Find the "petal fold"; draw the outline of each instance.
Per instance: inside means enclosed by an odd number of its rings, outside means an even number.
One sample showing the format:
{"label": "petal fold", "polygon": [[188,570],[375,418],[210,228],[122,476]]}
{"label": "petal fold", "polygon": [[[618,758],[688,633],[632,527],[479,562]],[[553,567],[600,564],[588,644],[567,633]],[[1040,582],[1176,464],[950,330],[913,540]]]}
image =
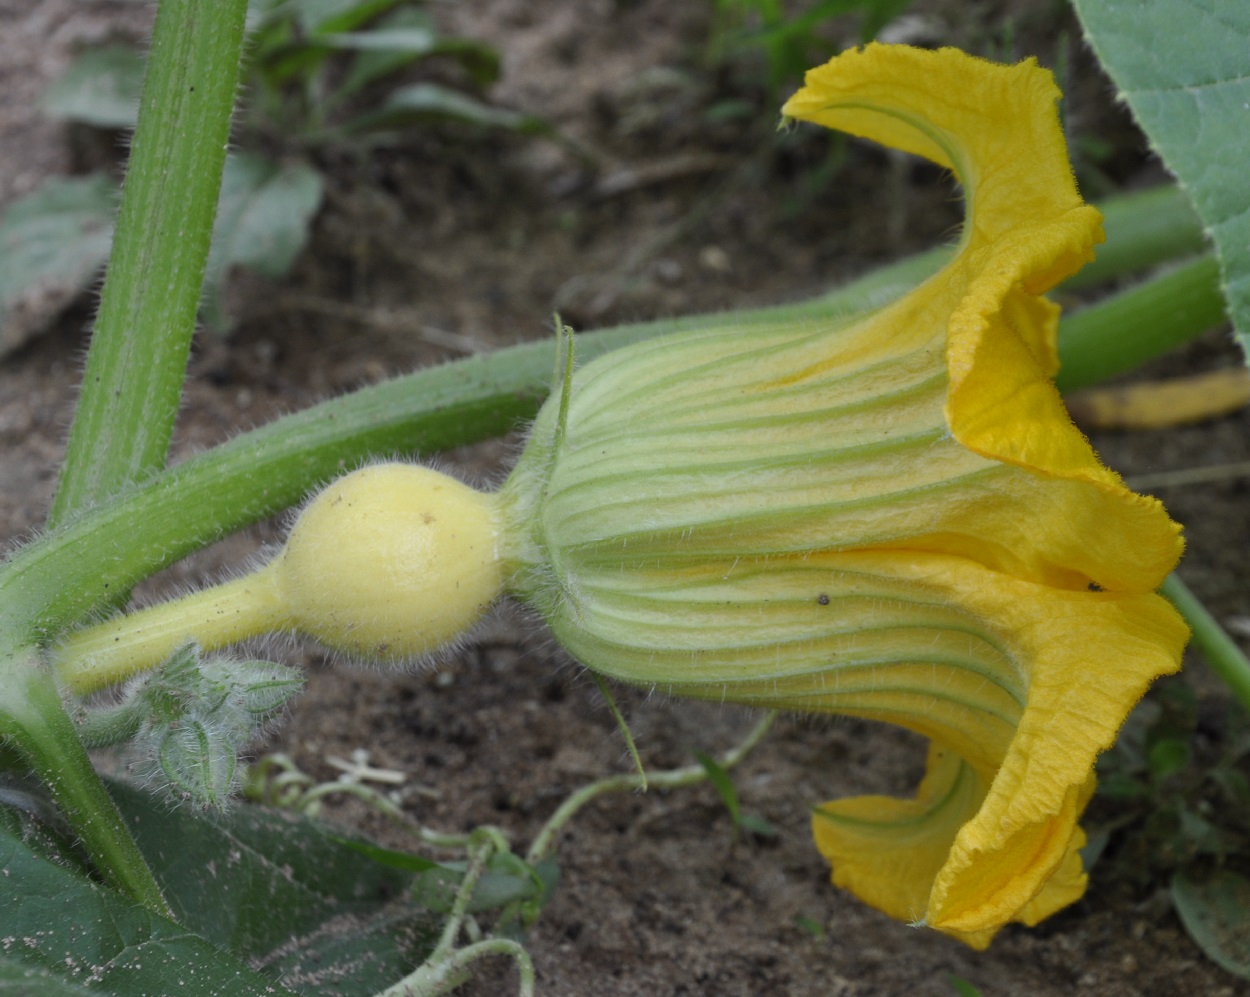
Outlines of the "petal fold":
{"label": "petal fold", "polygon": [[975,815],[986,792],[975,772],[955,753],[935,743],[930,746],[925,776],[913,799],[904,800],[882,796],[851,797],[827,803],[813,810],[812,827],[815,844],[832,866],[832,881],[838,887],[850,890],[866,902],[897,919],[912,923],[925,922],[932,886],[947,859],[951,845],[963,824]]}
{"label": "petal fold", "polygon": [[[968,804],[962,822],[949,809],[927,819],[930,834],[925,847],[945,858],[926,888],[923,916],[907,915],[981,948],[1010,920],[1034,923],[1080,896],[1085,886],[1078,853],[1085,837],[1076,824],[1094,788],[1093,765],[1098,754],[1110,747],[1125,716],[1155,678],[1176,671],[1189,631],[1167,601],[1153,594],[1081,593],[1041,586],[989,571],[971,562],[919,562],[901,557],[875,566],[900,580],[908,579],[946,605],[961,607],[987,630],[1003,652],[1028,670],[1028,694],[1011,739],[992,766],[971,762],[983,788],[977,798],[963,797]],[[858,842],[843,835],[839,823],[816,817],[813,828],[822,851],[834,862],[850,860],[855,871],[846,877],[872,883],[894,874]],[[931,754],[930,771],[912,808],[927,815],[940,777]],[[821,809],[828,814],[861,804],[842,800]],[[954,750],[968,761],[978,757],[957,743]],[[934,695],[942,688],[942,678],[934,676]],[[934,752],[945,746],[939,733]],[[864,897],[879,905],[875,892]]]}
{"label": "petal fold", "polygon": [[[946,420],[955,439],[972,452],[1058,483],[1057,489],[1042,483],[1027,501],[1036,509],[1063,493],[1107,529],[1094,534],[1099,551],[1086,551],[1083,574],[1103,587],[1145,592],[1158,586],[1182,553],[1180,531],[1156,500],[1132,493],[1115,473],[1105,468],[1069,417],[1051,380],[1057,369],[1057,307],[1038,297],[1092,258],[1093,245],[1103,239],[1099,214],[1081,201],[1073,178],[1056,106],[1060,95],[1050,74],[1029,60],[1013,66],[997,65],[950,48],[936,51],[875,44],[843,54],[807,74],[804,88],[785,105],[782,112],[916,154],[953,170],[964,189],[967,215],[959,252],[946,269],[911,297],[913,304],[938,289],[958,297],[943,320],[949,385],[945,403]],[[1075,573],[1064,583],[1052,567],[1082,560],[1061,547],[1024,569],[1052,584],[1081,584]],[[1031,548],[1045,553],[1047,534]]]}

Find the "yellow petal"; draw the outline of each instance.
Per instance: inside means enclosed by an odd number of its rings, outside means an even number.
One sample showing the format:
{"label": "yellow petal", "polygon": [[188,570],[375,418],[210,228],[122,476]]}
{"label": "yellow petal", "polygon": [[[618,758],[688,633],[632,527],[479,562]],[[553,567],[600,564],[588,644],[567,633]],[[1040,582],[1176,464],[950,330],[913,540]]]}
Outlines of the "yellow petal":
{"label": "yellow petal", "polygon": [[[818,849],[832,865],[832,881],[891,916],[916,925],[928,925],[930,892],[949,856],[951,845],[963,824],[976,816],[985,796],[985,788],[970,767],[955,754],[934,743],[930,749],[925,776],[913,800],[871,796],[849,798],[825,804],[813,811],[812,832]],[[1001,912],[1001,921],[989,927],[960,930],[944,924],[941,930],[974,948],[985,949],[1003,924],[1014,921],[1032,926],[1083,896],[1088,880],[1079,855],[1086,840],[1082,829],[1075,827],[1062,858],[1037,895],[1017,910],[1008,909]]]}
{"label": "yellow petal", "polygon": [[[1050,378],[1052,372],[1037,360],[1037,352],[1021,333],[1032,327],[1019,318],[1025,311],[1020,285],[1049,262],[1053,249],[1032,243],[1004,247],[992,266],[971,281],[967,295],[950,318],[947,350],[950,384],[945,410],[953,435],[961,444],[989,459],[1020,467],[1031,475],[1035,509],[1045,510],[1042,494],[1063,494],[1085,509],[1089,523],[1115,524],[1110,530],[1083,532],[1087,542],[1101,547],[1091,577],[1105,588],[1142,591],[1156,588],[1179,559],[1182,549],[1180,531],[1157,500],[1131,492],[1116,474],[1102,466],[1084,436],[1074,427]],[[1063,533],[1071,537],[1077,532],[1068,527]],[[1060,552],[1055,559],[1062,564],[1066,556]]]}
{"label": "yellow petal", "polygon": [[956,754],[934,743],[930,748],[925,775],[914,799],[904,800],[880,796],[865,796],[832,801],[813,810],[812,831],[817,847],[832,865],[832,880],[838,887],[850,890],[866,902],[899,920],[915,923],[925,920],[932,885],[944,864],[958,829],[975,813],[986,791],[974,771]]}
{"label": "yellow petal", "polygon": [[1026,243],[1031,235],[1050,245],[1055,238],[1044,230],[1071,212],[1073,238],[1045,269],[1033,274],[1026,289],[1031,294],[1041,294],[1091,258],[1091,236],[1101,236],[1097,212],[1083,204],[1074,184],[1056,109],[1060,94],[1050,75],[1030,59],[1013,66],[998,65],[949,48],[936,51],[876,43],[843,54],[806,74],[804,87],[782,107],[783,116],[811,121],[923,157],[954,171],[964,188],[969,212],[962,245],[973,253],[1004,238]]}
{"label": "yellow petal", "polygon": [[[942,318],[949,382],[945,411],[951,433],[962,445],[990,460],[1018,466],[1033,477],[1053,480],[1013,485],[1027,506],[1043,511],[1059,495],[1068,509],[1084,509],[1089,523],[1107,523],[1104,530],[1046,529],[1032,546],[1034,563],[1013,566],[1036,580],[1079,587],[1077,573],[1065,581],[1056,566],[1068,565],[1104,587],[1143,592],[1158,586],[1181,554],[1180,532],[1157,501],[1131,493],[1118,476],[1101,465],[1085,438],[1072,424],[1050,379],[1056,371],[1057,308],[1037,297],[1087,261],[1102,235],[1098,212],[1083,204],[1075,187],[1055,106],[1060,95],[1050,75],[1031,60],[1012,66],[996,65],[952,49],[928,51],[899,46],[871,45],[860,51],[848,52],[807,74],[805,87],[786,104],[782,112],[918,154],[954,170],[964,188],[968,212],[959,254],[944,271],[910,297],[911,308],[940,292],[944,300],[958,296]],[[1013,541],[962,552],[997,566]],[[1082,533],[1087,550],[1076,558],[1064,540]],[[993,526],[983,534],[1007,539]],[[941,537],[935,549],[953,549]],[[1020,522],[1014,508],[1005,519]]]}
{"label": "yellow petal", "polygon": [[1174,609],[1159,596],[1053,590],[968,570],[947,574],[950,597],[978,617],[993,620],[1020,659],[1029,662],[1029,699],[1009,749],[976,818],[962,828],[931,895],[929,923],[945,931],[980,931],[1001,923],[1004,911],[1021,912],[1068,859],[1076,820],[1093,790],[1092,766],[1097,755],[1112,745],[1124,718],[1154,678],[1177,670],[1189,630]]}
{"label": "yellow petal", "polygon": [[[940,779],[932,769],[917,799],[893,810],[875,801],[843,801],[821,808],[826,813],[876,814],[886,823],[902,815],[923,816],[927,827],[913,821],[908,828],[927,857],[911,860],[926,867],[943,858],[932,879],[914,885],[905,902],[914,907],[917,891],[927,895],[922,912],[903,915],[981,947],[995,931],[1014,919],[1032,924],[1080,896],[1085,884],[1076,852],[1084,841],[1076,823],[1093,789],[1093,763],[1113,741],[1123,719],[1153,678],[1177,670],[1188,629],[1168,603],[1156,596],[1067,591],[1040,586],[955,560],[896,557],[892,562],[875,561],[877,570],[913,582],[932,597],[965,610],[1027,674],[1027,698],[1005,750],[993,761],[961,744],[956,747],[972,764],[982,788],[980,796],[961,795],[966,810],[960,819],[951,808],[937,811],[930,804]],[[834,882],[845,882],[876,906],[896,888],[898,858],[847,834],[839,821],[815,821],[818,845],[835,863]],[[938,712],[947,675],[933,673],[931,698]],[[841,555],[865,567],[872,555]],[[932,735],[932,724],[904,724]],[[899,723],[897,714],[881,717]]]}

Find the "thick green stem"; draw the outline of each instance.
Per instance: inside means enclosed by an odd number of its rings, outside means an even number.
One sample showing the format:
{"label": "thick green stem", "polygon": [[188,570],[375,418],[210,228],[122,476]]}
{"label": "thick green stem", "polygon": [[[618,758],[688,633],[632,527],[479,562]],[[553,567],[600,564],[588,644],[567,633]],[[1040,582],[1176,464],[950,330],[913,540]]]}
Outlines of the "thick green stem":
{"label": "thick green stem", "polygon": [[37,652],[27,648],[0,657],[0,736],[19,752],[51,792],[53,798],[74,829],[100,874],[112,885],[149,909],[170,917],[159,887],[93,768],[64,709],[55,683],[49,672],[38,663]]}
{"label": "thick green stem", "polygon": [[219,191],[242,48],[247,0],[162,0],[159,7],[114,241],[61,480],[49,517],[49,526],[59,525],[72,515],[164,465],[181,394]]}
{"label": "thick green stem", "polygon": [[[163,0],[159,6],[120,212],[62,477],[48,520],[53,529],[164,465],[181,394],[219,190],[238,75],[247,0]],[[0,737],[21,754],[45,783],[104,878],[134,900],[164,915],[169,913],[156,882],[87,757],[49,671],[22,647],[38,634],[40,619],[55,602],[56,576],[37,576],[33,602],[22,598],[12,607],[9,598],[23,587],[20,559],[5,565],[0,600]],[[129,586],[97,589],[96,607],[123,600]],[[83,534],[79,554],[85,561],[109,551]]]}
{"label": "thick green stem", "polygon": [[1059,350],[1061,368],[1055,382],[1061,391],[1070,391],[1103,381],[1163,354],[1226,320],[1225,306],[1219,283],[1219,268],[1213,256],[1204,256],[1065,318],[1061,327]]}
{"label": "thick green stem", "polygon": [[1173,573],[1165,581],[1160,591],[1178,610],[1192,629],[1193,642],[1211,667],[1229,687],[1245,709],[1250,713],[1250,661],[1216,620],[1178,577]]}
{"label": "thick green stem", "polygon": [[1177,187],[1171,184],[1112,198],[1097,205],[1104,217],[1106,241],[1097,248],[1095,260],[1084,267],[1063,285],[1068,290],[1098,286],[1111,280],[1202,251],[1206,243],[1202,225],[1187,196]]}

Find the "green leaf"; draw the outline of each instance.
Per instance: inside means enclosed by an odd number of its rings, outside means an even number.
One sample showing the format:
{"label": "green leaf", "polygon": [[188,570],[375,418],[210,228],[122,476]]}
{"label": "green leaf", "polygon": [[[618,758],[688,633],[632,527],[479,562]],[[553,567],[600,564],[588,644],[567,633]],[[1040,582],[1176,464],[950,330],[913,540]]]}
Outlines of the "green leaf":
{"label": "green leaf", "polygon": [[730,774],[715,760],[710,756],[701,752],[696,752],[694,756],[707,775],[709,780],[717,792],[729,813],[736,828],[740,824],[740,804],[738,795]]}
{"label": "green leaf", "polygon": [[1113,772],[1104,777],[1100,775],[1098,783],[1098,791],[1100,795],[1108,799],[1120,801],[1130,801],[1143,799],[1151,795],[1149,787],[1140,780],[1122,772]]}
{"label": "green leaf", "polygon": [[950,985],[960,997],[981,997],[981,991],[967,980],[953,974],[947,975],[947,981]]}
{"label": "green leaf", "polygon": [[318,42],[334,49],[360,52],[361,56],[338,91],[339,97],[359,90],[368,83],[415,61],[435,56],[446,56],[458,60],[476,84],[484,86],[497,80],[500,68],[499,53],[489,45],[466,39],[439,37],[428,19],[396,18],[387,26],[368,31],[318,36]]}
{"label": "green leaf", "polygon": [[1224,292],[1238,339],[1250,359],[1250,184],[1245,167],[1250,160],[1250,129],[1246,125],[1250,94],[1247,54],[1250,50],[1250,5],[1204,0],[1076,0],[1076,6],[1091,45],[1154,147],[1190,197],[1216,247],[1222,270]]}
{"label": "green leaf", "polygon": [[13,203],[0,221],[0,255],[5,263],[0,268],[0,356],[12,351],[42,331],[45,323],[73,300],[90,284],[108,260],[117,201],[117,187],[107,176],[97,175],[79,179],[53,179],[29,197]]}
{"label": "green leaf", "polygon": [[20,840],[38,856],[64,868],[83,873],[87,870],[85,852],[75,849],[68,822],[49,799],[44,788],[30,775],[5,772],[0,777],[0,830]]}
{"label": "green leaf", "polygon": [[455,59],[466,71],[475,83],[480,86],[487,86],[497,80],[501,71],[501,58],[498,50],[488,44],[470,39],[455,37],[440,37],[430,55],[435,56],[445,56]]}
{"label": "green leaf", "polygon": [[281,96],[280,89],[286,84],[303,76],[301,83],[313,77],[333,51],[324,46],[309,45],[301,34],[297,37],[290,18],[274,16],[261,22],[254,31],[249,31],[249,46],[245,57],[244,68],[251,86],[256,88],[257,104],[263,105]]}
{"label": "green leaf", "polygon": [[12,984],[16,992],[61,995],[100,992],[126,997],[148,994],[234,995],[291,994],[208,941],[188,932],[187,928],[142,907],[35,852],[8,828],[0,825],[0,866],[5,872],[5,902],[0,907],[0,937],[20,940],[19,944],[5,945],[0,968],[0,991]]}
{"label": "green leaf", "polygon": [[[402,48],[377,50],[359,49],[346,76],[335,89],[330,102],[338,103],[367,86],[433,53],[439,40],[433,20],[425,11],[404,7],[387,17],[377,30],[384,34],[399,31],[408,35]],[[347,37],[357,37],[353,32]]]}
{"label": "green leaf", "polygon": [[367,842],[340,837],[333,834],[329,836],[336,842],[381,865],[411,873],[421,873],[445,867],[439,863],[415,854],[386,848]]}
{"label": "green leaf", "polygon": [[281,167],[260,156],[242,153],[227,158],[205,278],[202,312],[206,324],[221,330],[229,325],[221,293],[231,268],[239,265],[275,279],[286,275],[308,242],[311,222],[321,204],[324,189],[321,175],[308,163],[300,162]]}
{"label": "green leaf", "polygon": [[44,96],[43,107],[49,114],[62,119],[80,122],[99,128],[133,129],[137,123],[140,96],[145,70],[145,61],[140,53],[129,47],[112,45],[89,49],[74,62],[66,73],[51,86]]}
{"label": "green leaf", "polygon": [[377,110],[360,115],[345,127],[350,135],[391,131],[439,120],[460,122],[488,129],[501,129],[526,134],[548,134],[551,126],[541,118],[489,105],[450,88],[430,83],[419,83],[394,90]]}
{"label": "green leaf", "polygon": [[79,997],[94,993],[84,987],[64,981],[49,970],[30,966],[4,956],[0,956],[0,994],[13,993],[26,997],[31,994],[40,997]]}
{"label": "green leaf", "polygon": [[333,48],[323,43],[321,36],[355,31],[405,0],[250,0],[247,25],[252,46],[248,65],[259,75],[261,87],[275,88],[298,78],[310,79],[333,52]]}
{"label": "green leaf", "polygon": [[438,38],[430,26],[413,25],[404,27],[395,27],[358,32],[324,34],[318,36],[318,43],[335,49],[354,51],[389,51],[406,53],[414,55],[427,55],[435,50]]}
{"label": "green leaf", "polygon": [[1148,765],[1153,778],[1163,780],[1185,768],[1190,762],[1192,753],[1188,741],[1181,737],[1166,737],[1152,744],[1148,754]]}
{"label": "green leaf", "polygon": [[1250,806],[1250,781],[1242,772],[1230,767],[1220,766],[1210,771],[1211,778],[1219,787],[1229,803],[1241,807]]}
{"label": "green leaf", "polygon": [[1239,976],[1250,978],[1250,919],[1246,916],[1250,908],[1250,879],[1225,868],[1203,879],[1185,871],[1175,874],[1171,886],[1172,900],[1186,930],[1207,956],[1223,968]]}
{"label": "green leaf", "polygon": [[1207,819],[1199,813],[1187,807],[1182,807],[1179,812],[1179,834],[1185,845],[1194,853],[1210,855],[1222,859],[1237,849],[1239,839],[1234,833]]}
{"label": "green leaf", "polygon": [[296,0],[289,6],[294,8],[305,30],[309,33],[317,35],[355,30],[389,10],[405,2],[405,0]]}
{"label": "green leaf", "polygon": [[232,813],[202,815],[185,808],[171,810],[166,798],[119,783],[111,785],[112,794],[159,881],[178,923],[139,907],[87,877],[70,845],[52,825],[38,827],[41,811],[20,788],[0,792],[0,850],[0,866],[5,872],[6,902],[0,912],[0,936],[32,940],[29,944],[5,946],[0,965],[0,994],[7,980],[34,973],[41,993],[78,993],[74,985],[125,997],[142,994],[237,995],[301,993],[310,997],[361,997],[378,992],[408,974],[433,951],[438,932],[437,917],[408,898],[409,876],[332,837],[317,821],[247,806]]}
{"label": "green leaf", "polygon": [[[0,320],[13,308],[20,313],[0,326],[0,356],[32,336],[25,314],[51,297],[59,303],[80,293],[107,259],[116,207],[116,188],[106,177],[98,176],[85,180],[53,181],[32,197],[13,206],[0,229],[0,244],[6,249],[6,267],[0,274]],[[227,159],[205,284],[205,318],[215,328],[228,325],[219,296],[230,266],[241,265],[271,276],[285,276],[307,241],[310,221],[322,201],[322,179],[311,166],[300,162],[281,169],[259,157],[243,155]],[[88,51],[47,95],[49,110],[63,117],[108,127],[133,127],[145,62],[131,49],[112,47]],[[44,305],[32,319],[46,315],[48,307]]]}
{"label": "green leaf", "polygon": [[541,911],[550,903],[560,882],[560,870],[555,855],[549,855],[532,866],[525,866],[533,876],[531,883],[537,886],[536,890],[527,889],[519,901],[504,907],[493,931],[497,937],[509,938],[524,944],[527,927],[534,923]]}
{"label": "green leaf", "polygon": [[[509,904],[535,900],[546,896],[548,888],[547,882],[537,869],[512,853],[505,852],[491,855],[486,870],[477,884],[467,907],[468,913],[478,913],[501,908]],[[413,893],[418,903],[424,908],[442,913],[450,911],[458,888],[464,876],[466,864],[462,862],[450,862],[438,866],[419,875],[414,882]]]}
{"label": "green leaf", "polygon": [[778,837],[779,833],[775,826],[764,818],[757,815],[741,812],[739,797],[730,773],[713,758],[703,752],[696,752],[695,757],[720,797],[730,815],[736,831],[745,831],[760,838],[773,839]]}
{"label": "green leaf", "polygon": [[[404,951],[398,940],[369,930],[368,919],[401,898],[409,877],[340,844],[312,819],[247,805],[227,814],[172,810],[158,797],[123,784],[114,784],[111,790],[180,921],[216,945],[266,966],[294,966],[293,957],[309,956],[335,935],[326,922],[337,921],[358,940],[358,955],[378,967],[391,966],[390,983],[420,961]],[[369,975],[378,990],[387,984],[373,969]],[[363,982],[350,992],[370,993]],[[409,909],[409,920],[423,916],[423,912]]]}

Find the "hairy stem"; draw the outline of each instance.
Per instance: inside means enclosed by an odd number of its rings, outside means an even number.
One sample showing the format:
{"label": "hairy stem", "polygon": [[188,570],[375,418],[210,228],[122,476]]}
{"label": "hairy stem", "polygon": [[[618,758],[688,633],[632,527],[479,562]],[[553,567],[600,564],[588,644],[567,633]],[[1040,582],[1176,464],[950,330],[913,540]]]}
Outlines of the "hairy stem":
{"label": "hairy stem", "polygon": [[21,755],[48,788],[53,799],[75,831],[102,877],[117,889],[149,909],[166,916],[171,916],[159,887],[93,767],[62,704],[58,690],[49,672],[40,664],[34,649],[0,656],[0,736]]}
{"label": "hairy stem", "polygon": [[490,938],[467,946],[452,953],[437,963],[429,962],[401,981],[379,993],[376,997],[440,997],[453,991],[469,978],[469,968],[472,963],[491,956],[504,956],[512,958],[517,966],[519,978],[518,997],[533,997],[535,990],[535,972],[532,958],[520,942],[502,938]]}
{"label": "hairy stem", "polygon": [[1165,353],[1226,320],[1224,300],[1220,290],[1218,265],[1213,256],[1202,256],[1156,278],[1133,287],[1064,319],[1059,343],[1060,371],[1055,381],[1061,391],[1070,391],[1100,382]]}
{"label": "hairy stem", "polygon": [[[49,516],[50,537],[75,516],[164,465],[182,387],[218,195],[242,46],[247,0],[162,0],[158,11],[132,152],[109,264],[62,477]],[[169,914],[156,881],[86,755],[51,674],[31,648],[58,596],[58,574],[74,588],[73,574],[54,562],[52,574],[26,573],[20,556],[0,568],[0,738],[28,762],[46,785],[106,881],[149,909]],[[78,536],[77,558],[97,573],[110,552],[89,529]],[[124,602],[131,581],[96,589],[92,608]],[[68,598],[82,604],[81,590]]]}
{"label": "hairy stem", "polygon": [[1096,258],[1065,282],[1064,289],[1094,287],[1119,277],[1201,252],[1206,244],[1201,222],[1186,195],[1176,185],[1166,184],[1140,192],[1111,198],[1096,205],[1103,214],[1106,241],[1096,249]]}
{"label": "hairy stem", "polygon": [[205,652],[288,627],[285,605],[277,589],[272,568],[265,568],[252,574],[74,632],[56,651],[55,665],[58,676],[75,694],[84,695],[120,682],[134,674],[158,666],[183,645],[193,641]]}
{"label": "hairy stem", "polygon": [[1193,631],[1193,642],[1211,667],[1228,686],[1244,708],[1250,713],[1250,661],[1218,622],[1176,574],[1172,574],[1164,582],[1160,592],[1176,607]]}
{"label": "hairy stem", "polygon": [[[610,792],[641,790],[648,786],[656,788],[674,788],[696,784],[710,778],[706,766],[697,764],[677,769],[650,774],[645,777],[636,774],[613,776],[590,783],[567,798],[544,825],[532,843],[526,855],[526,862],[535,866],[555,850],[555,839],[559,832],[580,809],[596,798]],[[720,768],[728,770],[739,764],[759,743],[771,728],[776,718],[776,712],[769,712],[763,716],[744,740],[717,759]]]}
{"label": "hairy stem", "polygon": [[242,49],[247,0],[162,0],[159,6],[114,240],[61,480],[49,517],[49,526],[57,526],[78,511],[164,465],[183,384],[218,197]]}

